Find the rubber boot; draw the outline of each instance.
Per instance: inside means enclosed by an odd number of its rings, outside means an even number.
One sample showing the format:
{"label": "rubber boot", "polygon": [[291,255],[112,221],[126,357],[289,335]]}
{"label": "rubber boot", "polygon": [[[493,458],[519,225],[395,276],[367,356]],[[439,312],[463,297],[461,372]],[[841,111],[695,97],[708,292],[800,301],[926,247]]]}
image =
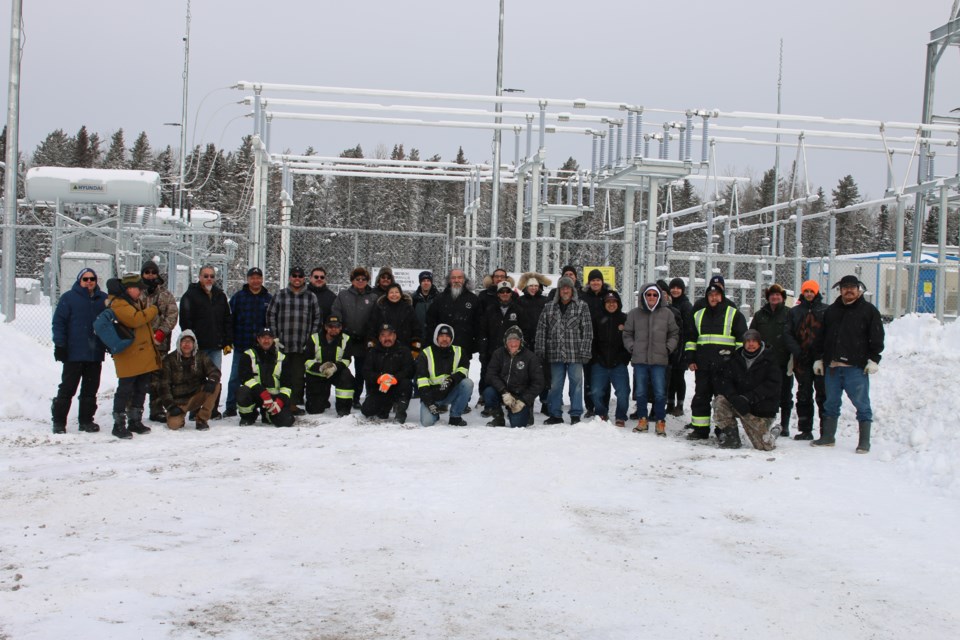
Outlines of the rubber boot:
{"label": "rubber boot", "polygon": [[122,439],[131,439],[132,435],[126,427],[126,414],[122,412],[113,412],[114,423],[112,433],[116,437]]}
{"label": "rubber boot", "polygon": [[52,425],[52,433],[57,434],[62,434],[66,433],[66,425],[67,417],[71,404],[71,398],[54,398],[51,403]]}
{"label": "rubber boot", "polygon": [[838,417],[824,417],[821,421],[821,434],[819,438],[811,442],[811,446],[820,447],[822,446],[831,447],[835,446],[835,438],[837,427]]}
{"label": "rubber boot", "polygon": [[95,433],[100,431],[100,427],[95,423],[94,418],[97,408],[96,398],[80,398],[78,403],[79,405],[79,428],[81,432]]}
{"label": "rubber boot", "polygon": [[742,444],[740,439],[738,427],[735,424],[731,427],[727,427],[721,430],[718,440],[719,442],[719,448],[728,449],[737,449],[741,448]]}
{"label": "rubber boot", "polygon": [[859,422],[859,441],[856,449],[856,453],[861,454],[867,454],[870,450],[870,442],[872,423],[869,421]]}
{"label": "rubber boot", "polygon": [[786,412],[781,412],[780,429],[779,437],[789,437],[790,435],[789,424],[790,426],[790,411]]}
{"label": "rubber boot", "polygon": [[127,409],[127,430],[133,433],[143,435],[151,432],[151,429],[142,423],[142,409],[131,409]]}

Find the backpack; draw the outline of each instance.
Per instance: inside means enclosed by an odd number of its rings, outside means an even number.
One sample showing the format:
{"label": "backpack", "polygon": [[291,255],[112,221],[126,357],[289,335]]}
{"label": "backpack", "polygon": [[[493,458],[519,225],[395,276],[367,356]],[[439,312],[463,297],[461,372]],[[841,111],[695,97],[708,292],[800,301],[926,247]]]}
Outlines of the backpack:
{"label": "backpack", "polygon": [[108,307],[98,315],[93,324],[93,328],[94,332],[112,355],[115,355],[125,350],[132,345],[134,341],[132,333],[128,328],[119,323],[113,310]]}

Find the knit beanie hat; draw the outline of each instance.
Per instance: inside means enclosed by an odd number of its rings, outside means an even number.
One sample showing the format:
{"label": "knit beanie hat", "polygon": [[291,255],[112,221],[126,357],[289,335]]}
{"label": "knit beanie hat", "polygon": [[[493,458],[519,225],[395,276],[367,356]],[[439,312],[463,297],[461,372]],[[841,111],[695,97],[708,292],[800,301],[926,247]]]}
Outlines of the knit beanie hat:
{"label": "knit beanie hat", "polygon": [[801,286],[801,292],[807,290],[812,290],[815,294],[819,294],[819,283],[815,280],[811,279],[803,282]]}
{"label": "knit beanie hat", "polygon": [[592,280],[597,279],[604,281],[603,274],[600,269],[592,269],[588,275],[588,282]]}
{"label": "knit beanie hat", "polygon": [[669,283],[669,289],[675,288],[679,288],[685,292],[686,286],[684,280],[678,277],[674,277]]}
{"label": "knit beanie hat", "polygon": [[418,277],[418,282],[422,283],[425,280],[430,280],[432,284],[434,278],[432,272],[428,271],[421,271]]}
{"label": "knit beanie hat", "polygon": [[155,261],[151,260],[147,260],[142,265],[140,273],[142,274],[148,270],[152,270],[159,273],[159,267]]}

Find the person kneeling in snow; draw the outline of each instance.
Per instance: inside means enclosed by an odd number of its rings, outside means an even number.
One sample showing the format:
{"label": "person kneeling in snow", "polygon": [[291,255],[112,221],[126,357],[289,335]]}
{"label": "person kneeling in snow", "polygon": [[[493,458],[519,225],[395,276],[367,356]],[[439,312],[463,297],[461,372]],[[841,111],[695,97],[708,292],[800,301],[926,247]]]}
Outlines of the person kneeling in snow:
{"label": "person kneeling in snow", "polygon": [[196,430],[209,430],[208,422],[220,392],[221,372],[204,352],[198,350],[196,336],[191,330],[184,330],[179,336],[177,350],[163,357],[158,388],[158,400],[166,412],[165,420],[168,428],[177,430],[184,426],[187,412],[196,412]]}
{"label": "person kneeling in snow", "polygon": [[336,415],[341,418],[351,412],[355,380],[349,369],[351,357],[354,349],[349,336],[342,332],[342,324],[339,316],[331,314],[326,317],[320,332],[310,335],[314,355],[305,362],[306,374],[306,410],[308,414],[318,414],[330,407],[329,397],[331,385],[334,388]]}
{"label": "person kneeling in snow", "polygon": [[279,427],[288,427],[293,425],[294,417],[289,408],[290,398],[290,389],[286,382],[286,374],[283,370],[284,354],[277,349],[275,337],[271,329],[265,328],[258,332],[256,345],[240,354],[239,375],[241,383],[237,393],[237,403],[241,426],[254,425],[257,415],[256,410],[260,409],[263,422]]}
{"label": "person kneeling in snow", "polygon": [[384,324],[379,328],[378,342],[368,353],[364,363],[363,374],[367,387],[367,395],[361,407],[361,412],[365,417],[387,419],[392,407],[395,411],[396,421],[401,424],[405,422],[411,393],[414,362],[410,349],[397,343],[397,331],[391,324]]}
{"label": "person kneeling in snow", "polygon": [[741,443],[735,418],[740,419],[748,438],[755,449],[768,451],[774,449],[780,432],[780,426],[770,427],[779,410],[780,400],[781,372],[778,363],[774,361],[772,351],[764,345],[759,331],[751,329],[743,334],[743,344],[726,363],[723,378],[723,391],[716,399],[714,405],[714,421],[717,427],[720,448],[740,448]]}
{"label": "person kneeling in snow", "polygon": [[420,419],[421,426],[433,426],[438,421],[442,406],[450,406],[449,426],[465,426],[466,422],[461,417],[470,400],[473,390],[473,383],[468,377],[468,370],[463,364],[463,353],[461,347],[452,344],[455,336],[453,328],[446,324],[438,324],[434,332],[433,345],[423,350],[416,364],[416,382],[421,400]]}
{"label": "person kneeling in snow", "polygon": [[513,325],[505,331],[504,346],[495,350],[490,359],[487,372],[487,386],[484,390],[485,406],[490,409],[493,420],[486,426],[505,426],[503,407],[507,407],[510,427],[524,427],[531,423],[533,402],[545,387],[543,370],[538,355],[523,346],[523,333],[519,327]]}

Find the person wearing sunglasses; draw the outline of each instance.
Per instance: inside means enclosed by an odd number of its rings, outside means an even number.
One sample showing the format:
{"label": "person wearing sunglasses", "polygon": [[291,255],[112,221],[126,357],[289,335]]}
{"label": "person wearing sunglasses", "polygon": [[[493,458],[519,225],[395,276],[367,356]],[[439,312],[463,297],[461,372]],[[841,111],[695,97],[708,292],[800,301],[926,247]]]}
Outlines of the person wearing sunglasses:
{"label": "person wearing sunglasses", "polygon": [[52,329],[55,360],[62,363],[61,381],[56,396],[52,402],[52,430],[54,434],[66,434],[66,424],[73,397],[79,386],[80,391],[78,399],[79,408],[78,417],[80,431],[92,433],[100,431],[94,420],[97,407],[96,397],[99,387],[105,347],[93,332],[94,319],[103,311],[107,294],[98,287],[98,275],[93,269],[83,268],[71,288],[60,297],[52,319]]}
{"label": "person wearing sunglasses", "polygon": [[350,273],[351,286],[340,291],[333,305],[331,313],[341,319],[343,330],[354,344],[354,366],[355,382],[352,407],[356,409],[360,408],[360,400],[364,385],[363,375],[366,353],[365,333],[367,329],[370,316],[379,296],[370,286],[370,274],[366,268],[357,266]]}
{"label": "person wearing sunglasses", "polygon": [[336,299],[336,294],[328,288],[327,273],[323,267],[316,267],[311,270],[307,287],[316,297],[321,310],[321,318],[325,318],[331,314],[332,306]]}
{"label": "person wearing sunglasses", "polygon": [[[141,294],[144,304],[157,306],[159,312],[151,324],[153,331],[154,342],[161,358],[170,352],[171,344],[171,335],[178,322],[179,312],[176,299],[165,285],[165,281],[159,272],[159,268],[156,262],[148,259],[141,267],[141,278],[144,287]],[[156,422],[166,422],[166,414],[160,398],[159,387],[160,374],[158,370],[151,382],[149,390],[149,420]]]}
{"label": "person wearing sunglasses", "polygon": [[[233,349],[233,323],[229,302],[224,292],[216,283],[216,269],[210,264],[201,267],[198,276],[198,281],[191,284],[181,299],[179,324],[181,329],[193,331],[197,339],[197,348],[207,354],[218,369],[222,369],[222,356],[230,354]],[[218,419],[222,417],[218,407],[219,401],[215,406],[211,418]]]}

